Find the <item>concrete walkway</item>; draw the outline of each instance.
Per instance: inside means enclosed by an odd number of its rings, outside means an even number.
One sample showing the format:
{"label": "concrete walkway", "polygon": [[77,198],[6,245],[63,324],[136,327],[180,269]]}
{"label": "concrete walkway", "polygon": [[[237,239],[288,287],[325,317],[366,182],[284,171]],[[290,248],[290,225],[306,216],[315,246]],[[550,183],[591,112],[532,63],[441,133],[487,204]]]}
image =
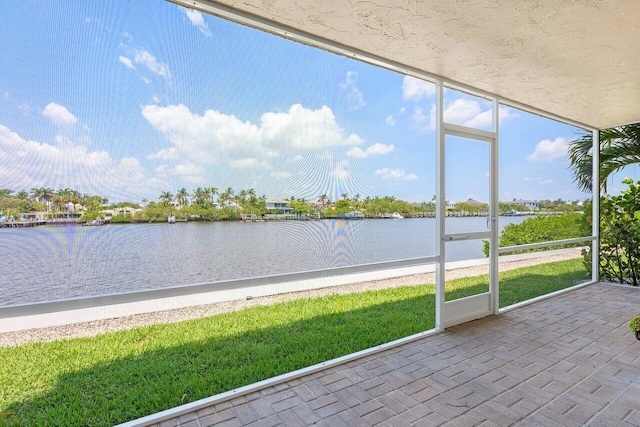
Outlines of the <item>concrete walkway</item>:
{"label": "concrete walkway", "polygon": [[640,289],[611,285],[597,284],[513,310],[503,314],[457,326],[446,331],[335,367],[153,424],[157,426],[201,427],[218,425],[229,426],[410,426],[474,426],[478,425],[569,426],[640,426],[640,344],[628,329],[626,322],[640,312]]}

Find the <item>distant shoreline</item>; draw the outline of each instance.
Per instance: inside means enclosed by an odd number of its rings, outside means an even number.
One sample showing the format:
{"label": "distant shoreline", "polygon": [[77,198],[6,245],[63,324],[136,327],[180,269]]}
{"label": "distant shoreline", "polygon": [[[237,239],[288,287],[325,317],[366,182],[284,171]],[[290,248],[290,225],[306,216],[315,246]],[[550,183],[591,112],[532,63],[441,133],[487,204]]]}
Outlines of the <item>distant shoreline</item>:
{"label": "distant shoreline", "polygon": [[[289,215],[291,216],[269,216],[250,218],[190,219],[176,219],[175,222],[161,221],[137,221],[134,219],[130,221],[119,221],[113,222],[107,219],[102,225],[129,225],[152,224],[165,224],[170,225],[196,223],[237,222],[275,222],[298,221],[341,220],[353,221],[368,220],[393,220],[400,219],[389,216],[372,215],[370,216],[354,217],[339,215],[324,216],[318,217]],[[59,219],[49,220],[6,221],[0,224],[0,228],[28,228],[36,226],[79,226],[92,225],[88,221]],[[484,213],[458,213],[447,214],[445,218],[485,218],[489,216]],[[505,214],[500,214],[499,217],[526,217],[556,215],[560,215],[563,213],[551,212],[539,213],[525,213],[517,215]],[[422,213],[420,214],[407,214],[401,219],[436,219],[436,213]]]}

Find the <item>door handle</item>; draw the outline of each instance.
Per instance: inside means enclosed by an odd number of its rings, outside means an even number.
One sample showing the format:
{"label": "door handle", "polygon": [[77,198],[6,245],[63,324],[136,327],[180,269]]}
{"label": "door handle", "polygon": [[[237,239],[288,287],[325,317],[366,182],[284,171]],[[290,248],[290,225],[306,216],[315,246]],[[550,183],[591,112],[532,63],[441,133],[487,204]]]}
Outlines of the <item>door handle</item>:
{"label": "door handle", "polygon": [[469,239],[470,236],[467,234],[465,235],[457,235],[455,236],[451,235],[447,235],[443,237],[443,239],[444,241],[465,240]]}

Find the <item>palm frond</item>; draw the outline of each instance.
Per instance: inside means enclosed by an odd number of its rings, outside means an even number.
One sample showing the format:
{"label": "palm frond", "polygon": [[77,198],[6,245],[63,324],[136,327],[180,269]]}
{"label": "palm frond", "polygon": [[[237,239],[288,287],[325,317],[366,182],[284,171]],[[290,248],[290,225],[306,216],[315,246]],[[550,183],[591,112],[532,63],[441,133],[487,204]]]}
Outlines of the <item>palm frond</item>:
{"label": "palm frond", "polygon": [[[640,163],[640,123],[605,129],[600,131],[600,158],[600,187],[606,191],[606,181],[611,174],[631,164]],[[593,139],[591,133],[586,133],[570,143],[568,152],[575,181],[580,189],[590,192],[592,188],[592,173],[593,153],[592,149]]]}

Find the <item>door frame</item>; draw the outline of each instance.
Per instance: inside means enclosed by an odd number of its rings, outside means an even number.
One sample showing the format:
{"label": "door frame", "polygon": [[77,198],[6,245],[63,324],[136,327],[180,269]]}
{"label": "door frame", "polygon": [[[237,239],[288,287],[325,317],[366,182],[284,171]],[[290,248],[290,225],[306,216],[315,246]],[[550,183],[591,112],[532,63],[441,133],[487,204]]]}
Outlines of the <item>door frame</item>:
{"label": "door frame", "polygon": [[[492,104],[492,132],[444,122],[444,85],[439,81],[436,86],[436,192],[436,205],[437,219],[436,234],[438,261],[436,267],[436,330],[442,330],[448,327],[494,314],[499,313],[498,216],[498,150],[499,104],[496,98],[489,99]],[[446,234],[445,227],[446,202],[445,197],[445,160],[447,155],[445,147],[446,135],[484,142],[490,144],[489,201],[490,232],[451,234]],[[478,238],[487,238],[490,244],[489,259],[489,292],[451,301],[445,301],[446,262],[446,241],[472,240]]]}

